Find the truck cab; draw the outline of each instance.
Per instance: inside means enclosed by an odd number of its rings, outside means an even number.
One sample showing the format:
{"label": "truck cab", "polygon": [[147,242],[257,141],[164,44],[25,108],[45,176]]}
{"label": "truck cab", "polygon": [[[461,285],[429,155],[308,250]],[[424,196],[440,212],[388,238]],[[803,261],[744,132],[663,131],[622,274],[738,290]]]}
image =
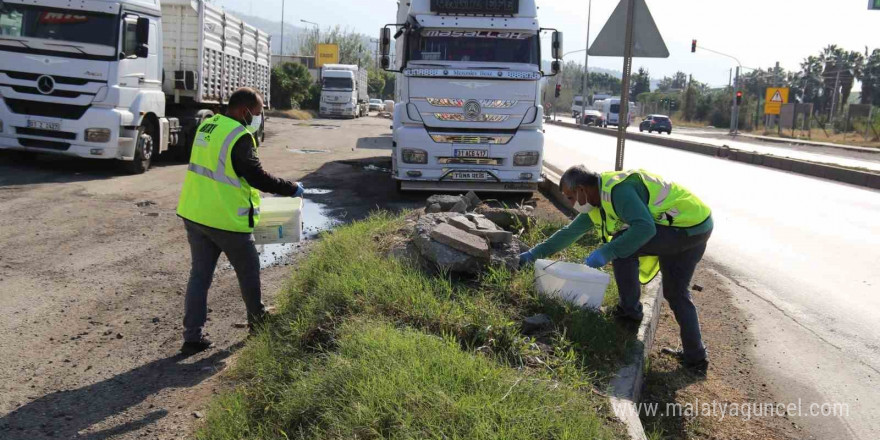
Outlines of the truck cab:
{"label": "truck cab", "polygon": [[[541,101],[541,54],[540,31],[535,0],[450,2],[422,0],[399,2],[395,41],[395,66],[390,63],[390,28],[382,28],[380,38],[383,65],[397,73],[396,103],[393,114],[392,173],[401,190],[423,191],[444,190],[463,190],[517,192],[532,192],[542,179],[543,138],[543,107]],[[561,58],[561,34],[554,32],[554,58]]]}
{"label": "truck cab", "polygon": [[369,103],[366,99],[366,70],[354,65],[329,64],[322,67],[321,74],[322,86],[319,116],[331,116],[356,118],[366,115]]}

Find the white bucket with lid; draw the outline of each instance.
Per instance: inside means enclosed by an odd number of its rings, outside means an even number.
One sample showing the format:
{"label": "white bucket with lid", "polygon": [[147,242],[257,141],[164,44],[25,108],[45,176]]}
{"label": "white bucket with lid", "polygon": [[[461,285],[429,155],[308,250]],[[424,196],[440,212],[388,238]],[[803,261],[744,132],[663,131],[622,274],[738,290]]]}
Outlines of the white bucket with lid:
{"label": "white bucket with lid", "polygon": [[535,263],[536,288],[540,294],[556,297],[572,303],[577,306],[598,309],[603,303],[604,295],[610,281],[610,275],[582,264],[539,259]]}
{"label": "white bucket with lid", "polygon": [[302,219],[303,198],[271,197],[262,199],[260,209],[260,219],[253,232],[256,245],[279,244],[285,244],[301,241],[303,228]]}

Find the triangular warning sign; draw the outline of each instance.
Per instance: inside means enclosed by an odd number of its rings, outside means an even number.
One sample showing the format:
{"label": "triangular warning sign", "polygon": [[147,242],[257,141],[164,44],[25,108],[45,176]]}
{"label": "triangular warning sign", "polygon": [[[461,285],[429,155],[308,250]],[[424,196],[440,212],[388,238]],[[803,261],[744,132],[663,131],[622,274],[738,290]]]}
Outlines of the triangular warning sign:
{"label": "triangular warning sign", "polygon": [[770,100],[772,102],[777,102],[782,103],[783,101],[783,99],[779,90],[778,89]]}
{"label": "triangular warning sign", "polygon": [[[635,0],[634,15],[633,46],[633,57],[668,58],[669,52],[662,37],[644,0]],[[588,54],[592,56],[606,56],[623,57],[626,37],[626,18],[629,0],[621,0],[589,49]]]}

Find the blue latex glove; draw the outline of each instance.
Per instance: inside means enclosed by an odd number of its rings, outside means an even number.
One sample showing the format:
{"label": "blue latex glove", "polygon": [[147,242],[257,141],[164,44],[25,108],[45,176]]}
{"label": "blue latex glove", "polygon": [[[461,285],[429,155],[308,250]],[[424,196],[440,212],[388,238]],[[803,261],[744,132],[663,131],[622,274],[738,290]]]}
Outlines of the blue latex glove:
{"label": "blue latex glove", "polygon": [[297,188],[298,188],[296,192],[293,196],[294,197],[302,197],[304,194],[304,187],[302,183],[300,182],[296,182]]}
{"label": "blue latex glove", "polygon": [[536,259],[534,255],[533,255],[531,251],[529,251],[519,255],[519,266],[521,267],[527,264],[533,263]]}
{"label": "blue latex glove", "polygon": [[590,254],[584,261],[587,266],[598,269],[604,266],[608,263],[608,259],[601,251],[601,249],[597,249]]}

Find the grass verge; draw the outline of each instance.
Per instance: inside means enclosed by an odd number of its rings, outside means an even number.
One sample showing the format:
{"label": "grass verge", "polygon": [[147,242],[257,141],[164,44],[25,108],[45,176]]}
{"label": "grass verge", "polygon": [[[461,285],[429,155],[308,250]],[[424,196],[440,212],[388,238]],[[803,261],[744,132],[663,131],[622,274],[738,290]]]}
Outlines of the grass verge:
{"label": "grass verge", "polygon": [[[531,269],[513,273],[501,268],[490,268],[478,280],[460,280],[427,274],[410,262],[386,257],[404,225],[403,217],[379,213],[363,221],[344,226],[325,236],[295,273],[280,302],[278,315],[255,337],[249,341],[228,377],[236,384],[212,403],[198,439],[377,438],[487,438],[508,439],[561,438],[582,439],[626,438],[623,429],[614,422],[602,391],[632,345],[632,337],[604,316],[541,297],[534,290]],[[549,314],[556,330],[537,339],[521,334],[519,321],[535,313]],[[565,251],[561,258],[579,262],[597,243],[588,237]],[[541,224],[522,237],[531,244],[539,241],[560,225]],[[609,305],[617,298],[613,285],[606,294]]]}

